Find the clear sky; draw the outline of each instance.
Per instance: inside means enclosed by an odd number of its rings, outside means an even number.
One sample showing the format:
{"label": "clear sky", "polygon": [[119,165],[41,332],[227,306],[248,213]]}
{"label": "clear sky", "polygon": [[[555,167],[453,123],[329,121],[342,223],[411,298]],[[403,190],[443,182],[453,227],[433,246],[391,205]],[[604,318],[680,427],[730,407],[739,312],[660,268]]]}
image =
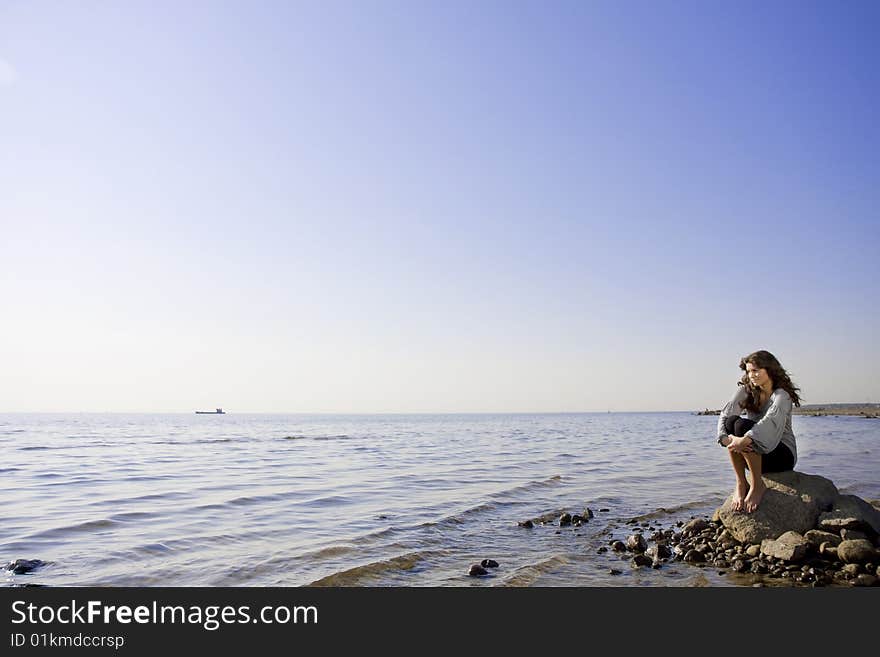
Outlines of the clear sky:
{"label": "clear sky", "polygon": [[490,412],[718,409],[736,387],[739,357],[761,348],[775,352],[803,391],[805,403],[880,401],[878,296],[880,231],[880,3],[874,2],[250,2],[56,2],[0,0],[0,411],[182,411],[223,406],[230,412]]}

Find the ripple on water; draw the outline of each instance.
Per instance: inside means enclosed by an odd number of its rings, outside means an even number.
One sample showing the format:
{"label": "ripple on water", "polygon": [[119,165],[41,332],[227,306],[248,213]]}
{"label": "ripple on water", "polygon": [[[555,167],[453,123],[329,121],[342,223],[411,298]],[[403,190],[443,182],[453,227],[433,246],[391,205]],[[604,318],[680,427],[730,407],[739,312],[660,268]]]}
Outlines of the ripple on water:
{"label": "ripple on water", "polygon": [[351,586],[361,586],[380,583],[386,580],[390,573],[399,573],[413,570],[424,560],[433,556],[442,556],[449,553],[445,550],[423,550],[406,553],[382,560],[373,561],[327,575],[311,582],[307,586],[328,586],[332,587]]}

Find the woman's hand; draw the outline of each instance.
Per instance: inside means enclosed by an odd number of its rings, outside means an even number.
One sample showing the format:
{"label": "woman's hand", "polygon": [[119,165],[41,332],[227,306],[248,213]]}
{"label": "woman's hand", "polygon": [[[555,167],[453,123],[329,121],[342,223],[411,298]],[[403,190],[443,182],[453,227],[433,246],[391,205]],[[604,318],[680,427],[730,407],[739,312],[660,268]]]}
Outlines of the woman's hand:
{"label": "woman's hand", "polygon": [[752,445],[751,439],[746,437],[738,437],[729,435],[728,438],[730,441],[727,446],[729,451],[740,453],[749,453],[754,452]]}

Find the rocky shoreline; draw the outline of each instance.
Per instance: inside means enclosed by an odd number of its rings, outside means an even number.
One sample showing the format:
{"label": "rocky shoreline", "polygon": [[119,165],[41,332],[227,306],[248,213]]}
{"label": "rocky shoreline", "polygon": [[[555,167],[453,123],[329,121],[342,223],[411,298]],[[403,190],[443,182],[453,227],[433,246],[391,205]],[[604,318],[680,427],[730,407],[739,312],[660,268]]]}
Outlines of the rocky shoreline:
{"label": "rocky shoreline", "polygon": [[[757,511],[750,514],[732,509],[732,494],[713,515],[676,521],[674,526],[665,528],[651,515],[627,520],[632,532],[623,540],[611,538],[606,546],[598,547],[597,554],[616,554],[634,570],[645,568],[661,569],[670,562],[682,562],[698,568],[715,568],[719,575],[744,575],[740,583],[755,586],[871,587],[880,586],[880,500],[870,503],[854,495],[841,494],[831,481],[820,476],[791,471],[763,476],[767,490]],[[521,528],[532,529],[539,525],[579,528],[596,517],[591,508],[577,514],[556,512],[517,522]],[[471,566],[468,575],[477,577],[489,575],[485,563]],[[609,575],[622,575],[622,570],[611,567]]]}

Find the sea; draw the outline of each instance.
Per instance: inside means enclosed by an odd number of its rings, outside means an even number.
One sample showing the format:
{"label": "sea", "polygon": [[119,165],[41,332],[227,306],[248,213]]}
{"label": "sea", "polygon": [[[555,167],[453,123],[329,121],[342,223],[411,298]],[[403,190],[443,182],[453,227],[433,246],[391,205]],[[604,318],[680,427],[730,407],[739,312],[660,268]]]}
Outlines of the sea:
{"label": "sea", "polygon": [[[632,533],[633,521],[662,530],[695,517],[710,516],[732,490],[734,480],[727,454],[715,441],[717,417],[686,412],[642,413],[379,415],[276,415],[228,413],[224,415],[168,414],[0,414],[0,561],[41,560],[45,565],[25,575],[0,570],[0,585],[247,587],[425,587],[744,586],[736,574],[674,561],[658,569],[634,567],[605,546]],[[880,420],[860,417],[795,416],[792,423],[799,447],[798,471],[826,476],[842,491],[870,500],[880,500]],[[553,519],[565,512],[581,514],[589,507],[594,516],[582,526],[561,527]],[[469,577],[470,566],[487,558],[499,563],[484,577]],[[540,518],[530,529],[519,522]]]}

